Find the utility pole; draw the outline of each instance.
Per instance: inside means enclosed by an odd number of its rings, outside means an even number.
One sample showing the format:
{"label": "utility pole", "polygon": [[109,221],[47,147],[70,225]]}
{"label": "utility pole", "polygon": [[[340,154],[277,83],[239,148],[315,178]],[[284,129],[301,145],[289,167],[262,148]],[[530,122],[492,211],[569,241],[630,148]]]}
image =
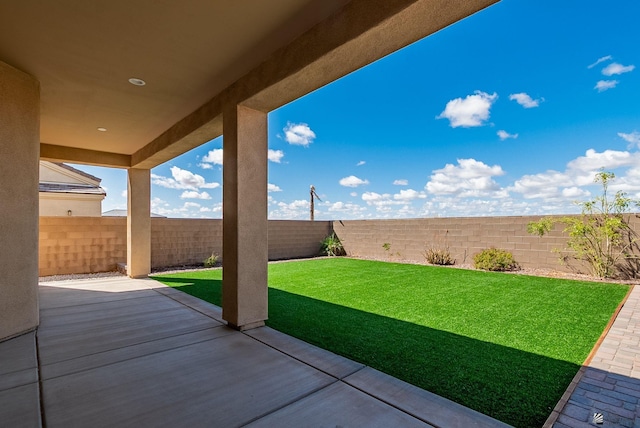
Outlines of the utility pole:
{"label": "utility pole", "polygon": [[314,203],[314,198],[317,198],[320,202],[321,200],[320,198],[315,191],[315,188],[312,184],[310,187],[310,220],[314,222],[314,210],[315,212]]}

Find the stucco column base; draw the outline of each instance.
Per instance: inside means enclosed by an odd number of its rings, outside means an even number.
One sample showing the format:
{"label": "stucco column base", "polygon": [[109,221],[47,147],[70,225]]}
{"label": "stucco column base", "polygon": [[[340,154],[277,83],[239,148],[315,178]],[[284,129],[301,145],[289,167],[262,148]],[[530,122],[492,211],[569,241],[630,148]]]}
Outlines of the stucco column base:
{"label": "stucco column base", "polygon": [[128,201],[127,222],[127,273],[130,278],[144,278],[148,276],[151,271],[151,231],[150,208],[150,169],[128,169],[128,190],[127,197]]}
{"label": "stucco column base", "polygon": [[267,318],[268,295],[267,290],[268,242],[267,199],[267,114],[241,106],[231,106],[225,110],[223,120],[224,131],[223,146],[223,264],[222,316],[234,329],[245,330],[261,326]]}
{"label": "stucco column base", "polygon": [[265,322],[263,321],[258,321],[260,322],[251,323],[240,326],[235,325],[227,322],[227,326],[236,330],[241,331],[245,331],[265,326]]}

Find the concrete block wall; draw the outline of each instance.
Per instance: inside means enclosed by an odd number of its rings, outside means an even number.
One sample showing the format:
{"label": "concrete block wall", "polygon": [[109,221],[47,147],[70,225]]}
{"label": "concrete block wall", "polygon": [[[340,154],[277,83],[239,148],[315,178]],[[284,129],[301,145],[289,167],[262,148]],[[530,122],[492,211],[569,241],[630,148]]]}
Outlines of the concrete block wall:
{"label": "concrete block wall", "polygon": [[[567,237],[562,233],[562,225],[556,224],[551,234],[542,238],[528,234],[525,228],[529,222],[540,220],[539,216],[516,216],[510,217],[436,218],[393,220],[355,220],[330,222],[326,221],[292,221],[272,220],[268,223],[269,259],[274,260],[318,256],[321,241],[335,230],[349,255],[400,261],[424,261],[424,251],[431,246],[442,249],[447,244],[457,264],[473,265],[473,256],[483,249],[493,246],[511,251],[516,259],[523,267],[553,269],[563,271],[573,270],[560,264],[554,248],[564,249]],[[40,276],[108,271],[115,270],[117,263],[126,261],[126,218],[108,217],[40,217],[40,239],[39,268]],[[213,219],[175,219],[151,218],[151,262],[153,268],[176,266],[202,263],[211,253],[222,254],[222,221]],[[640,230],[640,218],[631,215],[630,222],[633,230]],[[573,264],[575,268],[586,273],[586,267]],[[384,243],[390,244],[388,251],[383,248]]]}
{"label": "concrete block wall", "polygon": [[321,242],[326,237],[332,233],[331,222],[327,221],[300,221],[278,220],[270,220],[268,233],[269,245],[269,260],[276,260],[316,256],[320,254]]}
{"label": "concrete block wall", "polygon": [[152,268],[197,264],[202,262],[214,253],[221,257],[222,253],[222,220],[216,219],[185,219],[151,218],[151,264]]}
{"label": "concrete block wall", "polygon": [[[40,217],[39,262],[39,276],[46,276],[64,274],[115,271],[117,263],[123,263],[127,261],[126,234],[126,217]],[[151,267],[155,268],[199,264],[213,253],[222,256],[222,221],[218,219],[181,219],[151,218]],[[274,260],[307,257],[318,255],[321,241],[331,232],[331,221],[278,221],[269,221],[269,259]]]}
{"label": "concrete block wall", "polygon": [[115,270],[118,262],[126,261],[126,218],[108,217],[39,217],[39,276],[110,271]]}
{"label": "concrete block wall", "polygon": [[[482,250],[492,246],[511,251],[519,264],[523,267],[552,269],[562,271],[587,272],[586,266],[573,262],[573,268],[560,264],[558,254],[552,250],[565,248],[567,238],[562,232],[563,228],[562,224],[556,224],[551,234],[540,237],[527,233],[527,224],[532,221],[538,221],[541,216],[513,216],[509,217],[435,218],[400,220],[359,220],[334,222],[333,227],[336,234],[341,240],[348,255],[392,260],[425,261],[424,253],[429,247],[443,248],[447,245],[457,264],[473,265],[473,256]],[[630,221],[633,230],[640,230],[640,222],[637,216],[631,216]],[[389,244],[389,250],[385,250],[384,244]]]}

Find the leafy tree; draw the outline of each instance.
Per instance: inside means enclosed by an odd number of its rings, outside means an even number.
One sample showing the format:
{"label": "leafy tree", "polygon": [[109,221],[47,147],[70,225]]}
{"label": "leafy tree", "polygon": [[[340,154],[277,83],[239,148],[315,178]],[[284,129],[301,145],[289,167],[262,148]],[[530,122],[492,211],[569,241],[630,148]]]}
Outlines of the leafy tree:
{"label": "leafy tree", "polygon": [[608,193],[609,184],[615,177],[615,173],[602,171],[596,174],[594,182],[602,184],[602,194],[590,201],[582,202],[577,202],[581,207],[581,216],[565,217],[557,219],[547,217],[528,224],[527,231],[532,234],[542,236],[551,231],[553,224],[557,222],[565,225],[563,232],[568,233],[569,237],[567,244],[568,249],[572,251],[571,255],[564,255],[561,259],[565,261],[569,258],[585,261],[590,267],[592,275],[602,278],[610,278],[615,276],[619,262],[633,258],[633,251],[637,248],[636,244],[637,240],[635,232],[631,228],[624,214],[629,212],[631,205],[639,206],[639,202],[628,197],[625,192],[618,191],[611,200]]}

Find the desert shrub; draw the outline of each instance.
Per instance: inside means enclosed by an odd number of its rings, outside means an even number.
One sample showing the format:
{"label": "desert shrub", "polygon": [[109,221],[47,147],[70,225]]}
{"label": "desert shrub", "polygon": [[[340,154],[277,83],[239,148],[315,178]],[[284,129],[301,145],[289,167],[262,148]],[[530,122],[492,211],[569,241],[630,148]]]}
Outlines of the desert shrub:
{"label": "desert shrub", "polygon": [[455,260],[452,256],[448,248],[437,248],[433,247],[425,250],[423,254],[426,260],[429,264],[438,265],[455,265]]}
{"label": "desert shrub", "polygon": [[333,232],[332,234],[326,237],[321,243],[321,252],[328,256],[342,256],[347,255],[340,240]]}
{"label": "desert shrub", "polygon": [[607,278],[616,277],[618,270],[625,271],[624,262],[627,262],[627,275],[633,277],[637,275],[637,270],[632,261],[637,258],[638,242],[637,234],[629,225],[629,212],[632,206],[640,206],[640,201],[629,198],[625,192],[619,191],[610,199],[608,192],[609,183],[615,178],[615,173],[602,171],[596,174],[594,181],[602,185],[602,193],[591,200],[577,203],[581,208],[582,213],[579,217],[568,216],[557,219],[543,218],[536,222],[529,223],[527,227],[528,232],[539,236],[543,236],[551,231],[554,223],[558,222],[565,225],[563,232],[568,234],[567,248],[565,253],[557,249],[561,262],[565,263],[570,259],[585,261],[589,266],[592,274],[601,278]]}
{"label": "desert shrub", "polygon": [[212,254],[212,255],[205,259],[203,263],[205,267],[209,268],[217,266],[219,260],[219,256],[217,254],[213,253]]}
{"label": "desert shrub", "polygon": [[435,265],[454,265],[456,261],[451,254],[448,242],[448,236],[449,232],[447,229],[442,236],[435,235],[430,244],[422,253],[427,263]]}
{"label": "desert shrub", "polygon": [[509,271],[518,269],[518,265],[511,252],[493,247],[481,251],[474,256],[474,265],[476,269],[491,271]]}

